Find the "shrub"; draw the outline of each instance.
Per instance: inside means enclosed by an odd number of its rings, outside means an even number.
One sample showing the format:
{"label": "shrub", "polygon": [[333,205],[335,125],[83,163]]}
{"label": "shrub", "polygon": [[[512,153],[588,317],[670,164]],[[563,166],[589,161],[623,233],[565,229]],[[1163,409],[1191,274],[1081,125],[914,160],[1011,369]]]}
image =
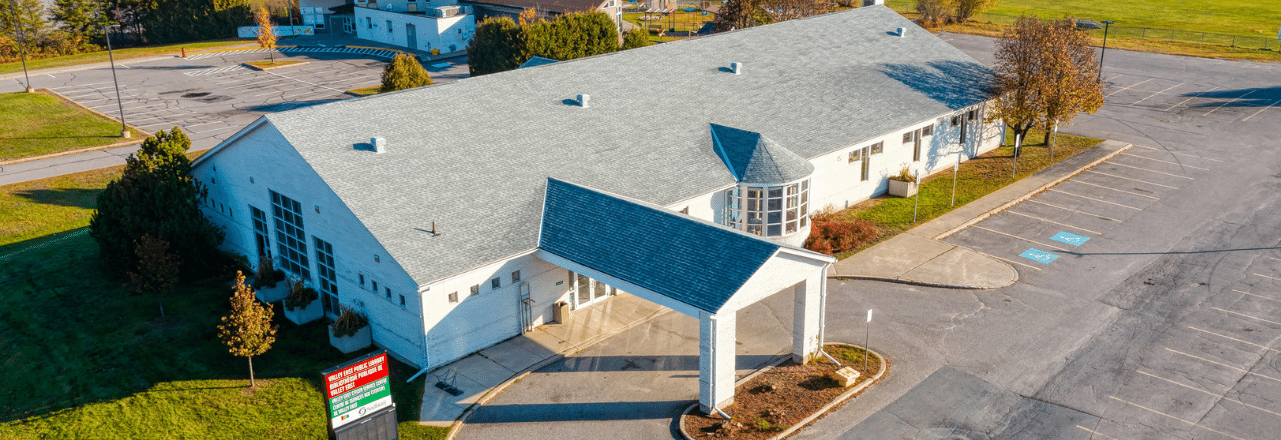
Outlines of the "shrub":
{"label": "shrub", "polygon": [[274,269],[274,264],[272,260],[264,256],[260,258],[257,272],[255,274],[255,279],[252,288],[257,289],[264,287],[271,288],[275,288],[278,282],[284,280],[284,275],[283,271]]}
{"label": "shrub", "polygon": [[924,27],[935,27],[947,24],[952,20],[952,14],[956,8],[956,0],[919,0],[916,4],[916,10],[919,14],[919,23]]}
{"label": "shrub", "polygon": [[397,54],[386,67],[382,75],[382,85],[381,92],[389,92],[434,84],[432,80],[426,71],[414,57],[404,54]]}
{"label": "shrub", "polygon": [[852,250],[865,245],[876,239],[880,234],[878,228],[873,224],[864,220],[845,218],[828,209],[811,213],[811,232],[805,243],[805,247],[813,251],[831,255]]}
{"label": "shrub", "polygon": [[915,177],[911,171],[908,167],[904,166],[898,174],[889,177],[889,179],[894,180],[906,182],[911,182],[915,181]]}
{"label": "shrub", "polygon": [[298,308],[304,308],[319,298],[318,292],[312,288],[304,286],[302,280],[292,280],[289,285],[290,289],[289,293],[284,300],[284,305],[287,310],[292,311]]}
{"label": "shrub", "polygon": [[342,313],[335,321],[332,327],[334,337],[346,337],[355,335],[361,329],[368,326],[368,321],[365,315],[345,305],[339,305]]}
{"label": "shrub", "polygon": [[624,50],[648,46],[652,44],[647,32],[639,27],[633,27],[625,36],[622,47],[623,51]]}
{"label": "shrub", "polygon": [[955,13],[952,18],[958,22],[965,22],[970,20],[973,16],[984,12],[996,4],[998,0],[955,0]]}

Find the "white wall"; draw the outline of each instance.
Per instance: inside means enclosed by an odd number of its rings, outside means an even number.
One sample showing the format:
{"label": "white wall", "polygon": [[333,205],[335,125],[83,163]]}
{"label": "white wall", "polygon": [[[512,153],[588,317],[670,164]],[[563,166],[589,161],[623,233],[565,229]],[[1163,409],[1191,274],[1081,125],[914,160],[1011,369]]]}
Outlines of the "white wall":
{"label": "white wall", "polygon": [[[307,238],[308,263],[311,274],[308,284],[315,287],[318,274],[314,238],[320,238],[333,246],[339,302],[364,311],[369,318],[374,342],[408,363],[421,367],[424,357],[420,298],[417,292],[417,285],[354,215],[270,123],[262,123],[231,145],[202,158],[192,174],[209,188],[208,201],[204,209],[206,217],[226,230],[225,250],[249,257],[251,264],[257,266],[257,253],[249,205],[266,213],[272,256],[278,256],[269,189],[298,201],[302,206],[303,228]],[[370,292],[371,280],[378,280],[380,292]],[[403,294],[406,298],[406,306],[400,306],[398,297]],[[385,289],[391,289],[392,300],[385,299]],[[366,279],[363,287],[358,280],[362,273]]]}
{"label": "white wall", "polygon": [[[409,14],[358,7],[355,10],[355,25],[357,37],[363,39],[404,47],[408,47],[409,43],[405,24],[412,23],[416,28],[417,40],[415,50],[429,51],[438,48],[442,54],[465,49],[475,31],[475,19],[471,14],[442,18],[427,17],[421,14]],[[391,32],[388,31],[387,21],[391,21]]]}

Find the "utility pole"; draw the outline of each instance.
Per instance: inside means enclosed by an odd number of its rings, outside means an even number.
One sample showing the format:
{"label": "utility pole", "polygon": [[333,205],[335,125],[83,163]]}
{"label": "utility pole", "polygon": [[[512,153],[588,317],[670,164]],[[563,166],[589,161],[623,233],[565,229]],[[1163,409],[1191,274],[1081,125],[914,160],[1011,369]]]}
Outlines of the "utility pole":
{"label": "utility pole", "polygon": [[1102,77],[1103,67],[1103,61],[1106,51],[1106,46],[1110,24],[1114,24],[1114,21],[1102,21],[1103,24],[1105,24],[1105,37],[1103,41],[1102,49],[1100,54],[1099,69],[1099,80],[1101,81]]}
{"label": "utility pole", "polygon": [[104,26],[104,36],[108,45],[109,57],[117,99],[119,111],[119,115],[122,126],[121,133],[121,137],[126,139],[131,138],[131,134],[125,122],[125,115],[123,109],[123,103],[121,99],[118,82],[114,65],[114,60],[110,38],[110,29],[114,27],[119,27],[118,23],[117,25],[108,25]]}
{"label": "utility pole", "polygon": [[19,13],[16,7],[16,0],[10,0],[10,4],[13,15],[13,22],[20,46],[20,51],[27,93],[34,93],[34,89],[31,85],[25,61],[25,40]]}

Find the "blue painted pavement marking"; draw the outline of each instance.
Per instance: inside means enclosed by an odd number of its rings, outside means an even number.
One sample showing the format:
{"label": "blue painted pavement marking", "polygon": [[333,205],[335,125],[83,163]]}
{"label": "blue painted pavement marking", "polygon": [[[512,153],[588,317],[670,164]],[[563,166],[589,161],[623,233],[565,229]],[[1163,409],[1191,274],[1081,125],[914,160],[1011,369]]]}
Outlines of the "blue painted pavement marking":
{"label": "blue painted pavement marking", "polygon": [[1019,255],[1019,256],[1045,264],[1051,263],[1059,257],[1058,255],[1048,252],[1039,250],[1034,248],[1030,248]]}
{"label": "blue painted pavement marking", "polygon": [[1076,246],[1079,246],[1089,240],[1089,237],[1082,236],[1066,232],[1059,232],[1050,238],[1059,242]]}

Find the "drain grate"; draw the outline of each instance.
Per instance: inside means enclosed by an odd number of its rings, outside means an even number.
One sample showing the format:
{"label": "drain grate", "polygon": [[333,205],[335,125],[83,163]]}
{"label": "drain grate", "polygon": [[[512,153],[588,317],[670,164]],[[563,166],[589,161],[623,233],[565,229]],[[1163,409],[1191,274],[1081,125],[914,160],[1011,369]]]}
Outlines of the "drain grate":
{"label": "drain grate", "polygon": [[198,98],[210,95],[210,92],[198,92],[196,93],[189,93],[182,95],[182,98]]}

